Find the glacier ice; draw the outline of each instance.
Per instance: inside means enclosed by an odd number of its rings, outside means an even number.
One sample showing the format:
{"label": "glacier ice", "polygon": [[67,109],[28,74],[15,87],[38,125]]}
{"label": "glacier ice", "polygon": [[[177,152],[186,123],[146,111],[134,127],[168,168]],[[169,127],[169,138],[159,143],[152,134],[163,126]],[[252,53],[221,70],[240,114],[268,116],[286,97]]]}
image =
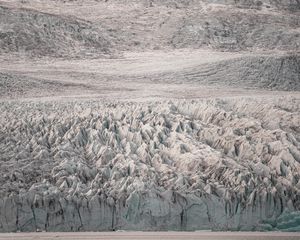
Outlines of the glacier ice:
{"label": "glacier ice", "polygon": [[9,101],[0,103],[0,232],[45,230],[50,231],[158,230],[199,230],[203,229],[222,230],[299,230],[300,190],[300,99],[286,97],[277,99],[243,98],[211,99],[187,101],[182,100],[152,103],[101,103],[94,101],[70,102],[52,102]]}

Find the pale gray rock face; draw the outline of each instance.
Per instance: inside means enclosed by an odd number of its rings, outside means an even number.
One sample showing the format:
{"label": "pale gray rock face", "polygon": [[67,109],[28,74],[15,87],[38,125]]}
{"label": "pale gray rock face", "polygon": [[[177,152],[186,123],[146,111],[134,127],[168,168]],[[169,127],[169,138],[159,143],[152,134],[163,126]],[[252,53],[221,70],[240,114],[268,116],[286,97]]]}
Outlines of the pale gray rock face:
{"label": "pale gray rock face", "polygon": [[118,229],[133,230],[198,230],[203,229],[226,230],[297,230],[300,206],[300,130],[299,99],[289,98],[267,100],[248,98],[222,100],[180,101],[165,103],[136,103],[100,104],[96,102],[77,102],[65,103],[3,102],[0,107],[1,112],[0,125],[0,195],[0,231],[99,231]]}

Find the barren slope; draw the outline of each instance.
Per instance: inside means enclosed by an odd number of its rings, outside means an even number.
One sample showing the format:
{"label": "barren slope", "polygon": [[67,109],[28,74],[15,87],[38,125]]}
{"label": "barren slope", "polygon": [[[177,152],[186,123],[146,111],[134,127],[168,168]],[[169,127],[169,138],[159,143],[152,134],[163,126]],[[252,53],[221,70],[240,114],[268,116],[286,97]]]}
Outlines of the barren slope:
{"label": "barren slope", "polygon": [[300,3],[296,0],[282,1],[235,1],[231,0],[203,1],[190,1],[174,0],[170,1],[154,0],[137,0],[133,1],[121,0],[97,1],[93,0],[81,1],[51,1],[31,0],[23,1],[15,0],[5,1],[1,3],[10,6],[31,9],[67,17],[74,17],[90,21],[94,26],[107,30],[116,38],[114,47],[120,50],[132,50],[182,48],[190,47],[195,48],[203,47],[231,51],[246,50],[250,51],[278,49],[292,51],[299,51],[300,34],[299,9]]}
{"label": "barren slope", "polygon": [[1,53],[9,53],[20,52],[18,53],[34,56],[69,56],[67,57],[77,56],[102,55],[109,54],[111,40],[106,32],[98,27],[94,27],[88,22],[76,19],[72,19],[55,15],[35,11],[16,8],[4,7],[0,6],[0,49]]}
{"label": "barren slope", "polygon": [[[299,54],[246,54],[236,53],[232,54],[208,51],[175,51],[171,53],[160,51],[140,53],[124,53],[124,58],[111,59],[59,60],[43,59],[33,61],[11,58],[0,58],[0,82],[3,87],[0,96],[5,99],[38,98],[44,97],[95,98],[126,101],[130,100],[171,99],[236,96],[249,95],[299,95],[300,86],[299,63]],[[294,91],[292,92],[271,92],[268,90],[285,91]]]}

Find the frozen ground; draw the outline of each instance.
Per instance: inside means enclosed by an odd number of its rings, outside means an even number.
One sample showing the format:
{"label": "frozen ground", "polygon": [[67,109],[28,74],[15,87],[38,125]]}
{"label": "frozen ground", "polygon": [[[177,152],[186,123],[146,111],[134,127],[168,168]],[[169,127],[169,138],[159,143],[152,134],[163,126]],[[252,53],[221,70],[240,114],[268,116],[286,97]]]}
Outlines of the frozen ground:
{"label": "frozen ground", "polygon": [[[300,231],[300,112],[299,1],[244,1],[218,0],[212,1],[148,0],[71,1],[1,0],[0,8],[0,232],[148,230],[257,230]],[[225,239],[218,232],[207,238],[206,233],[121,233],[110,234],[46,234],[44,239],[94,238],[152,239],[158,237],[180,239]],[[257,233],[231,236],[227,233],[228,239],[258,239]],[[37,238],[41,235],[5,234],[1,238]],[[261,235],[260,239],[283,239],[284,233]],[[295,234],[287,234],[287,239],[300,238]]]}

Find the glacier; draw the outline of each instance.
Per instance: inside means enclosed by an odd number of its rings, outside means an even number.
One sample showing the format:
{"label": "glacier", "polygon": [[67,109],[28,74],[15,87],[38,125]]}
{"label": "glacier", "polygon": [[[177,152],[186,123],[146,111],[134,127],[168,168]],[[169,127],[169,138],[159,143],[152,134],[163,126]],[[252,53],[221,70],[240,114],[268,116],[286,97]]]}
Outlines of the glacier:
{"label": "glacier", "polygon": [[0,232],[29,231],[99,231],[122,230],[178,230],[182,231],[205,230],[262,230],[299,231],[300,205],[300,100],[292,97],[272,98],[242,98],[161,101],[148,103],[81,101],[47,101],[43,102],[25,101],[3,101],[0,106]]}

